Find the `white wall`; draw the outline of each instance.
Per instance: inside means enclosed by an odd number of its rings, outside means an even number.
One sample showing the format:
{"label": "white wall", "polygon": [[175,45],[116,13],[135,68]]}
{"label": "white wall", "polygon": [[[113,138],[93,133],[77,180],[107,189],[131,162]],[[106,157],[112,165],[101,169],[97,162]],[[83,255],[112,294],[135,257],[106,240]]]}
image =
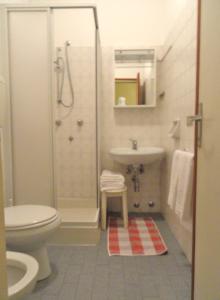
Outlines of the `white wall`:
{"label": "white wall", "polygon": [[[191,261],[192,243],[192,232],[185,227],[175,213],[167,206],[167,201],[169,186],[171,163],[173,152],[177,149],[185,149],[190,152],[194,152],[194,126],[186,126],[186,116],[194,114],[195,104],[196,63],[196,32],[197,12],[195,9],[196,0],[191,0],[184,7],[176,25],[170,33],[165,43],[165,48],[172,44],[172,48],[160,67],[158,82],[159,86],[159,92],[165,91],[165,97],[161,101],[159,109],[160,113],[161,137],[161,145],[166,149],[166,160],[162,168],[161,201],[162,210],[170,227],[187,256]],[[180,139],[174,140],[167,136],[172,123],[175,118],[180,118],[181,124],[180,135]],[[189,221],[189,229],[191,225]]]}
{"label": "white wall", "polygon": [[100,23],[101,43],[106,46],[123,46],[158,45],[162,44],[167,33],[164,25],[166,24],[166,16],[164,16],[163,12],[167,2],[163,0],[139,0],[135,1],[131,0],[118,0],[108,1],[96,0]]}
{"label": "white wall", "polygon": [[72,47],[95,47],[95,29],[94,18],[92,9],[55,9],[53,12],[53,31],[54,47],[63,47],[66,40],[70,41]]}
{"label": "white wall", "polygon": [[[99,23],[100,27],[101,42],[103,46],[138,46],[160,45],[164,43],[165,39],[186,2],[191,0],[110,0],[97,0],[91,1],[85,1],[88,3],[93,3],[97,5]],[[75,3],[86,3],[82,0],[74,0]]]}
{"label": "white wall", "polygon": [[[110,0],[69,0],[64,3],[79,4],[93,4],[97,5],[98,15],[100,30],[101,42],[103,46],[140,46],[159,45],[163,44],[167,35],[183,7],[185,3],[191,0]],[[45,3],[63,3],[63,1],[58,0],[53,1],[45,0],[4,0],[0,3],[27,3],[36,4]],[[77,26],[77,31],[79,31],[88,24],[84,23],[81,28]]]}

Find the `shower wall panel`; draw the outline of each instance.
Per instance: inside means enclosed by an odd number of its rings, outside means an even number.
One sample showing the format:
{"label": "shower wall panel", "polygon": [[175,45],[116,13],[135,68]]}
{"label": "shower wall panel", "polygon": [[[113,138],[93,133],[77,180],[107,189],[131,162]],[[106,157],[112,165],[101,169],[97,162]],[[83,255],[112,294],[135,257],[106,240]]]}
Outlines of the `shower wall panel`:
{"label": "shower wall panel", "polygon": [[52,144],[51,123],[50,82],[49,47],[47,11],[18,10],[9,12],[8,24],[9,28],[8,34],[9,44],[10,68],[9,67],[10,79],[11,113],[12,119],[12,141],[13,163],[13,181],[14,199],[16,204],[34,204],[53,205],[53,187],[52,164]]}
{"label": "shower wall panel", "polygon": [[87,207],[95,208],[97,205],[97,131],[96,75],[96,52],[95,29],[93,10],[89,9],[53,9],[52,14],[53,34],[54,60],[56,60],[59,54],[64,60],[65,68],[64,84],[62,96],[62,101],[66,104],[71,104],[71,93],[67,73],[67,62],[65,54],[65,45],[68,40],[69,64],[72,80],[74,95],[74,104],[72,108],[66,108],[61,104],[57,104],[57,78],[58,74],[55,70],[53,84],[54,95],[55,119],[62,121],[61,126],[55,126],[55,156],[57,203],[58,208]]}
{"label": "shower wall panel", "polygon": [[[96,111],[95,58],[95,47],[74,47],[70,46],[69,50],[70,66],[74,91],[74,105],[72,109],[64,108],[61,104],[56,104],[56,116],[57,120],[61,120],[62,124],[56,128],[56,160],[57,182],[57,187],[58,207],[96,207],[97,195],[97,181],[96,174],[97,170],[96,155],[97,148],[96,141]],[[63,101],[69,104],[71,100],[69,87],[67,83],[67,77],[65,76],[64,84]],[[61,55],[64,55],[64,49],[61,47]],[[72,137],[72,142],[68,139]],[[83,123],[80,125],[80,120]]]}

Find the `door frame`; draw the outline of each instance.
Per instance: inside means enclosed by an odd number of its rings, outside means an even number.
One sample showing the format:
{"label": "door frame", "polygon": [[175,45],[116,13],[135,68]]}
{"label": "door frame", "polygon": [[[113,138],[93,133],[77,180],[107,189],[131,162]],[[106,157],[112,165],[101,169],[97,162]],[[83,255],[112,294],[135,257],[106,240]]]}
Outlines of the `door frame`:
{"label": "door frame", "polygon": [[[192,239],[192,270],[191,291],[191,300],[195,299],[194,295],[195,285],[195,258],[196,236],[196,219],[197,197],[197,176],[198,154],[198,147],[197,143],[198,131],[198,124],[199,123],[195,122],[194,139],[194,166],[193,187],[193,218]],[[196,41],[197,39],[196,54],[196,87],[195,108],[195,115],[199,114],[199,100],[200,96],[199,92],[200,72],[200,50],[201,28],[201,1],[203,0],[197,0],[197,36]]]}

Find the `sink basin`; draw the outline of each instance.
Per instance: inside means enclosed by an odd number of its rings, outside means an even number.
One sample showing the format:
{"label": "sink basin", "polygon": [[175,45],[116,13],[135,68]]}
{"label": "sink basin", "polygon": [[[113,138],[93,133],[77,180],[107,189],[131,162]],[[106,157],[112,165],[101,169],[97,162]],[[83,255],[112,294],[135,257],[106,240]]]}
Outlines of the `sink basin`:
{"label": "sink basin", "polygon": [[140,147],[136,150],[134,150],[130,148],[112,148],[110,151],[110,155],[112,156],[113,160],[117,162],[126,165],[134,164],[132,165],[143,164],[150,164],[156,161],[161,160],[165,153],[164,149],[159,147]]}

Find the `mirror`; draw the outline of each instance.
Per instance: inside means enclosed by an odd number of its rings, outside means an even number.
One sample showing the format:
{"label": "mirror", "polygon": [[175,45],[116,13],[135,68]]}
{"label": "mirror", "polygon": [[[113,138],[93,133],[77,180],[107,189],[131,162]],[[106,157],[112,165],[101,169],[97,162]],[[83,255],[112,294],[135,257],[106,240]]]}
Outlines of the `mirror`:
{"label": "mirror", "polygon": [[153,48],[151,49],[137,49],[115,50],[115,107],[138,107],[136,106],[145,107],[156,107],[156,52]]}

